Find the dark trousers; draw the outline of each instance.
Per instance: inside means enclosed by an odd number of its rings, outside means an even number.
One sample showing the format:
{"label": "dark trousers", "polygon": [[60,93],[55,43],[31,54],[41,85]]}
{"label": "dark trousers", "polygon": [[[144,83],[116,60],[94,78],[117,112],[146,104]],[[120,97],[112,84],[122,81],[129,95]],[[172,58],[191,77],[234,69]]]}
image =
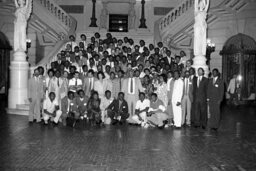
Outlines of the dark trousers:
{"label": "dark trousers", "polygon": [[195,102],[192,102],[191,107],[191,125],[194,125],[195,123]]}
{"label": "dark trousers", "polygon": [[208,126],[211,128],[217,128],[219,127],[220,119],[220,102],[216,101],[211,101],[210,99],[209,103],[210,117],[208,121]]}
{"label": "dark trousers", "polygon": [[116,117],[121,116],[121,120],[119,121],[124,122],[129,116],[129,114],[127,113],[120,112],[120,113],[112,111],[113,110],[109,110],[107,111],[108,117],[112,118],[111,119],[112,121],[115,117],[118,118]]}
{"label": "dark trousers", "polygon": [[201,126],[206,127],[207,123],[207,104],[206,100],[205,102],[200,101],[196,101],[195,104],[195,126]]}

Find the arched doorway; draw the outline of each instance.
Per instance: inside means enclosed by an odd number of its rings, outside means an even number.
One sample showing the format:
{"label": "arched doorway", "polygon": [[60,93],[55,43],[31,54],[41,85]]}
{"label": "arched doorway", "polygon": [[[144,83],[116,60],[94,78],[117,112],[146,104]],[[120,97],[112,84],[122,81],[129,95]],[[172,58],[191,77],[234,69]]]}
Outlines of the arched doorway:
{"label": "arched doorway", "polygon": [[0,93],[1,99],[6,101],[8,96],[7,93],[8,93],[9,81],[9,74],[10,56],[10,52],[12,49],[12,48],[9,43],[8,39],[1,31],[0,33]]}
{"label": "arched doorway", "polygon": [[240,33],[234,36],[233,36],[227,40],[221,52],[219,53],[223,56],[222,60],[222,64],[223,78],[226,83],[229,83],[230,79],[232,78],[234,74],[240,75],[241,80],[237,80],[241,86],[241,97],[242,99],[246,99],[252,95],[253,94],[255,94],[256,82],[256,41],[252,38],[251,37]]}

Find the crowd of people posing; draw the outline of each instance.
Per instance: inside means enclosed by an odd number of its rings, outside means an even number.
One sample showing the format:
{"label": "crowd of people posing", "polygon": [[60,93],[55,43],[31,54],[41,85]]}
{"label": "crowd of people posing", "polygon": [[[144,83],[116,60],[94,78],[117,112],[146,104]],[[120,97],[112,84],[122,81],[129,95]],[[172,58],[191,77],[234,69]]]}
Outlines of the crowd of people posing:
{"label": "crowd of people posing", "polygon": [[67,125],[75,126],[80,120],[86,120],[93,125],[116,124],[122,125],[126,123],[139,125],[145,128],[152,127],[165,128],[171,126],[178,128],[185,126],[191,126],[204,129],[208,126],[212,130],[218,130],[220,121],[220,105],[224,95],[224,84],[217,69],[213,69],[211,78],[204,77],[204,69],[200,68],[196,72],[192,65],[192,60],[186,57],[185,53],[182,50],[179,55],[174,56],[168,48],[164,47],[161,41],[155,47],[152,43],[146,46],[144,41],[140,40],[139,45],[134,45],[134,41],[126,36],[122,39],[117,39],[109,33],[106,34],[106,39],[101,39],[100,33],[95,33],[89,42],[85,34],[81,34],[79,43],[75,41],[75,37],[70,35],[70,40],[59,54],[58,52],[56,61],[52,61],[50,68],[45,69],[44,67],[40,66],[34,70],[33,76],[29,81],[28,98],[30,103],[29,122],[41,122],[42,119],[45,125],[51,122],[56,125],[61,121],[64,126]]}

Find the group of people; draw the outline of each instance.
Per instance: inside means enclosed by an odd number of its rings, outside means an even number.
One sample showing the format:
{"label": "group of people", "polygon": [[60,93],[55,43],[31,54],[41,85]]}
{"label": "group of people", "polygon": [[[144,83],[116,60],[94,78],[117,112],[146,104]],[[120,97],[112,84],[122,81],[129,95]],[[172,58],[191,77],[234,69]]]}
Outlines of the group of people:
{"label": "group of people", "polygon": [[86,35],[82,34],[80,41],[76,42],[75,37],[70,35],[70,40],[65,46],[57,55],[57,59],[52,62],[45,75],[45,68],[40,66],[34,70],[33,76],[29,81],[28,98],[30,102],[29,122],[36,121],[40,123],[42,119],[46,125],[50,121],[57,125],[60,121],[64,125],[69,125],[72,119],[72,127],[80,120],[87,120],[91,123],[100,125],[104,124],[121,125],[126,123],[139,125],[145,128],[152,127],[165,128],[171,126],[178,128],[185,126],[191,126],[204,129],[208,126],[211,130],[218,130],[220,119],[220,104],[223,98],[224,92],[224,84],[217,69],[213,69],[211,78],[204,77],[204,72],[203,68],[199,68],[196,75],[196,71],[192,66],[193,61],[187,57],[183,50],[179,55],[173,56],[170,50],[160,42],[156,45],[150,44],[146,46],[144,41],[140,40],[138,45],[134,45],[133,39],[126,37],[122,39],[117,39],[109,33],[106,34],[106,39],[101,39],[100,33],[96,33],[88,42]]}

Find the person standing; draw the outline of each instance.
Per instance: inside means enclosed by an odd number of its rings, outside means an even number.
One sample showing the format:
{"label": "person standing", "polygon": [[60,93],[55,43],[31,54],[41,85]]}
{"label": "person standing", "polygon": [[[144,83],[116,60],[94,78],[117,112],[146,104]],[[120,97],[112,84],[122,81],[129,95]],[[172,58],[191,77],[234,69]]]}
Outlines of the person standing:
{"label": "person standing", "polygon": [[39,78],[39,70],[37,69],[34,70],[34,75],[33,77],[29,79],[28,84],[28,99],[30,103],[29,110],[29,122],[33,122],[33,121],[35,118],[37,122],[41,122],[40,111],[41,106],[41,102],[43,102],[44,96],[44,91],[43,80]]}
{"label": "person standing", "polygon": [[180,78],[180,74],[178,70],[174,71],[174,81],[172,97],[172,103],[174,118],[174,125],[176,128],[180,128],[181,126],[182,118],[182,114],[181,103],[183,91],[183,82]]}
{"label": "person standing", "polygon": [[83,88],[84,91],[86,96],[90,97],[91,95],[91,91],[93,90],[95,81],[96,79],[94,77],[94,71],[91,69],[90,69],[87,74],[88,74],[88,77],[85,77],[84,81]]}
{"label": "person standing", "polygon": [[129,74],[129,78],[127,78],[123,80],[121,92],[124,92],[126,100],[128,104],[129,114],[130,112],[129,122],[133,123],[132,116],[134,115],[135,105],[135,104],[138,100],[139,96],[139,92],[143,92],[144,91],[141,83],[140,79],[133,76],[133,70],[131,70],[127,73]]}
{"label": "person standing", "polygon": [[167,95],[168,101],[167,110],[169,121],[169,123],[170,125],[173,119],[173,112],[172,101],[173,87],[174,83],[173,72],[169,71],[167,74],[168,78],[167,83]]}
{"label": "person standing", "polygon": [[191,104],[193,100],[193,85],[191,81],[190,80],[190,75],[189,71],[185,71],[185,77],[183,81],[184,83],[184,89],[183,94],[181,108],[182,106],[182,125],[186,124],[186,125],[190,126],[191,124]]}
{"label": "person standing", "polygon": [[189,70],[190,76],[190,81],[192,84],[193,89],[192,92],[193,101],[191,103],[191,119],[190,117],[191,121],[191,125],[194,125],[195,121],[195,101],[194,99],[196,95],[195,92],[196,94],[196,90],[195,90],[197,87],[197,79],[195,75],[195,70],[192,66]]}
{"label": "person standing", "polygon": [[220,115],[220,106],[223,99],[224,93],[224,84],[223,80],[219,78],[219,72],[216,68],[212,70],[212,72],[213,78],[210,80],[208,84],[207,99],[209,105],[210,115],[208,122],[208,127],[213,130],[217,131],[218,127],[219,129]]}
{"label": "person standing", "polygon": [[207,122],[207,94],[208,80],[205,76],[204,78],[204,70],[203,68],[199,68],[198,71],[198,77],[196,78],[197,86],[195,89],[196,93],[195,91],[195,126],[196,128],[201,127],[204,129],[206,128]]}

